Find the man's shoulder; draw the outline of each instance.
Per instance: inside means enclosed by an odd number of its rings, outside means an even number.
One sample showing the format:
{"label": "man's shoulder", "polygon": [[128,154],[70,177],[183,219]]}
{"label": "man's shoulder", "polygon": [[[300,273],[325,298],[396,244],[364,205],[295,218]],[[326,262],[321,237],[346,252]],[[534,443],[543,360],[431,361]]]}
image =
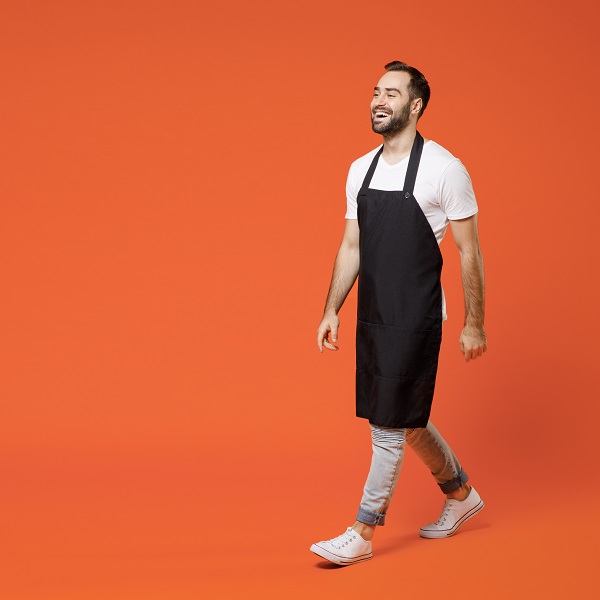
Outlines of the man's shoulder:
{"label": "man's shoulder", "polygon": [[433,140],[430,140],[425,146],[423,152],[422,160],[425,166],[435,172],[440,174],[451,164],[455,162],[459,162],[459,159],[446,148]]}
{"label": "man's shoulder", "polygon": [[354,171],[356,170],[360,170],[364,167],[365,172],[368,168],[368,167],[376,154],[381,147],[381,144],[376,147],[358,158],[351,163],[350,169]]}
{"label": "man's shoulder", "polygon": [[437,159],[449,161],[451,160],[455,160],[456,158],[448,149],[441,145],[437,142],[433,140],[429,140],[427,144],[425,145],[427,149],[430,156]]}

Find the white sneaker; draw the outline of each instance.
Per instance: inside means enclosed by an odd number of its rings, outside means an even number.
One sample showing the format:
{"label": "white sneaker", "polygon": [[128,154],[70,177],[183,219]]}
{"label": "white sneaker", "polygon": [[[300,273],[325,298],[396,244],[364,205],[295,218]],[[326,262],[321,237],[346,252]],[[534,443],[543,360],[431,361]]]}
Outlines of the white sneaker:
{"label": "white sneaker", "polygon": [[444,538],[453,535],[461,525],[473,516],[484,507],[484,503],[475,489],[471,486],[469,494],[465,499],[461,501],[456,499],[446,499],[440,516],[437,521],[420,528],[420,536],[426,538]]}
{"label": "white sneaker", "polygon": [[340,565],[348,565],[363,561],[372,558],[372,548],[371,541],[364,540],[352,527],[348,527],[344,533],[337,537],[330,540],[317,542],[310,547],[310,550],[321,557]]}

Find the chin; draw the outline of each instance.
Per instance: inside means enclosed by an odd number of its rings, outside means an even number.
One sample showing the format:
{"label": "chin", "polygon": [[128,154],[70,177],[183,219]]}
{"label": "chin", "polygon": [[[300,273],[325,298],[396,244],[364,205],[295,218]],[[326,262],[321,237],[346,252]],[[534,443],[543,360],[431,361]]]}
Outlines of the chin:
{"label": "chin", "polygon": [[373,133],[374,132],[378,134],[383,134],[381,135],[388,133],[388,129],[386,127],[380,128],[376,126],[372,126]]}

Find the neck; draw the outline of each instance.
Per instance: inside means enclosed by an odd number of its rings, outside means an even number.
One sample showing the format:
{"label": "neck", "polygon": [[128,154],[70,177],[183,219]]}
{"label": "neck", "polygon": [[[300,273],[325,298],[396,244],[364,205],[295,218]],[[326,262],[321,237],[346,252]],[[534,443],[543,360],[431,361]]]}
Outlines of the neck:
{"label": "neck", "polygon": [[416,134],[416,125],[408,125],[404,130],[392,136],[383,136],[383,144],[384,146],[382,154],[384,159],[391,164],[398,162],[410,154]]}

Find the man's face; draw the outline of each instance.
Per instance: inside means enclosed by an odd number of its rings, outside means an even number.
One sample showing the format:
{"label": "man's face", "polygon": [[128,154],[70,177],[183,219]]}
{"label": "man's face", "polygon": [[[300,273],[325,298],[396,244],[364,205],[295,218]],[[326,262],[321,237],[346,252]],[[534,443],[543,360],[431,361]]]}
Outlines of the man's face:
{"label": "man's face", "polygon": [[374,90],[374,95],[371,105],[371,114],[372,128],[374,132],[386,136],[391,136],[405,129],[410,122],[411,108],[407,87],[411,77],[408,73],[399,71],[387,71],[379,81]]}

